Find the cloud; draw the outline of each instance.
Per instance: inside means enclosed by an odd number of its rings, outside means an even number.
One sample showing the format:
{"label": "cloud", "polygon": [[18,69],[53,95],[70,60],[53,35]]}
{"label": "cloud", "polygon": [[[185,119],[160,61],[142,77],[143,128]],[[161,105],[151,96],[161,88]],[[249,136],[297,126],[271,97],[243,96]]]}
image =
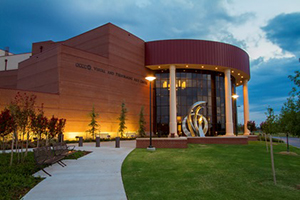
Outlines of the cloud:
{"label": "cloud", "polygon": [[266,33],[266,37],[272,42],[276,44],[284,50],[292,53],[299,56],[300,50],[300,22],[299,24],[300,18],[300,12],[295,12],[297,13],[281,14],[279,15],[270,20],[266,26],[262,27],[262,28]]}
{"label": "cloud", "polygon": [[[249,93],[250,115],[250,119],[254,120],[258,123],[265,120],[265,113],[268,106],[272,107],[277,115],[280,113],[281,108],[288,97],[291,90],[294,85],[292,81],[288,77],[288,75],[294,75],[294,71],[298,70],[299,66],[298,59],[294,57],[292,58],[275,58],[267,60],[261,57],[256,59],[251,62],[251,78],[248,85]],[[242,87],[238,87],[236,92],[241,95],[238,101],[238,105],[243,105],[243,92]],[[243,124],[243,111],[242,106],[239,110],[239,122]]]}
{"label": "cloud", "polygon": [[[195,0],[128,0],[124,1],[116,0],[63,0],[24,1],[16,0],[8,1],[0,1],[0,11],[1,15],[0,24],[1,29],[0,36],[0,49],[8,45],[13,53],[31,52],[31,43],[46,40],[61,41],[77,35],[102,25],[108,22],[112,22],[146,41],[169,39],[194,39],[211,40],[229,43],[237,46],[249,52],[251,60],[251,78],[249,85],[250,119],[255,120],[262,120],[268,104],[278,113],[293,84],[287,77],[299,67],[298,59],[294,56],[300,52],[300,13],[277,14],[283,10],[279,9],[276,14],[273,9],[265,10],[270,4],[265,2],[257,13],[258,2],[249,1]],[[242,105],[242,87],[238,87],[237,91],[240,96],[237,104]],[[268,17],[269,21],[261,17],[264,13],[269,13]],[[285,6],[289,3],[282,2]],[[289,55],[291,51],[294,55]],[[279,0],[277,3],[279,8]]]}
{"label": "cloud", "polygon": [[5,32],[0,34],[0,41],[1,47],[10,46],[12,51],[16,53],[27,52],[31,51],[31,43],[39,41],[50,40],[58,41],[64,40],[109,22],[116,24],[146,41],[168,39],[195,39],[214,40],[233,43],[238,46],[243,47],[245,46],[241,40],[236,40],[228,30],[228,26],[238,26],[250,19],[252,15],[250,13],[232,14],[225,8],[224,1],[218,0],[213,1],[207,0],[198,1],[196,0],[167,0],[163,1],[153,0],[127,0],[125,1],[113,0],[108,1],[104,0],[66,0],[25,1],[11,0],[2,2],[0,7],[1,17],[0,26]]}

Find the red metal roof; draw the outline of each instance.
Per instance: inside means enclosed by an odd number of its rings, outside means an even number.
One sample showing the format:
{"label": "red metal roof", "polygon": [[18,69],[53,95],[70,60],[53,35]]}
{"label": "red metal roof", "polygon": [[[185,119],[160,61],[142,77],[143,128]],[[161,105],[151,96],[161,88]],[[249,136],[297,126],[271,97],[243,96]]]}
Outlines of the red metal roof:
{"label": "red metal roof", "polygon": [[210,41],[198,40],[162,40],[160,41],[153,41],[145,43],[145,62],[146,66],[149,65],[179,64],[198,64],[215,65],[222,66],[243,71],[250,76],[249,57],[247,53],[241,49],[235,46],[223,43]]}

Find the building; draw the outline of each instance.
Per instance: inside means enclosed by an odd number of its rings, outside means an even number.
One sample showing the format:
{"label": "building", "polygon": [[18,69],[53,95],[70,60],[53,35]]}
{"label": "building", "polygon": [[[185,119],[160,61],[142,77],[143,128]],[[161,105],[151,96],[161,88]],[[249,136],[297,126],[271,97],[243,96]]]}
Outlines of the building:
{"label": "building", "polygon": [[[207,106],[202,113],[209,119],[209,131],[206,135],[213,135],[220,134],[233,135],[236,123],[236,104],[232,96],[235,92],[235,87],[243,85],[244,95],[245,121],[249,120],[247,83],[250,78],[249,63],[249,58],[246,52],[232,45],[216,42],[197,40],[167,40],[146,42],[113,24],[109,23],[102,26],[64,41],[57,42],[49,41],[33,43],[31,57],[19,63],[18,68],[9,75],[4,71],[0,72],[0,79],[9,78],[9,85],[0,80],[0,90],[1,108],[8,104],[18,91],[36,94],[39,103],[44,103],[46,115],[53,115],[67,119],[66,132],[65,137],[72,139],[76,136],[81,135],[85,136],[89,121],[88,114],[94,105],[96,110],[100,115],[101,134],[109,134],[115,137],[118,127],[118,118],[121,108],[121,103],[125,102],[128,111],[127,116],[127,131],[130,135],[138,130],[139,111],[144,107],[147,123],[149,127],[149,82],[144,78],[149,75],[155,75],[157,79],[153,91],[152,102],[153,116],[152,125],[154,132],[167,135],[171,133],[182,135],[181,122],[187,113],[189,107],[196,101],[202,100],[207,102]],[[249,134],[247,129],[244,134]]]}
{"label": "building", "polygon": [[1,63],[0,67],[0,71],[11,70],[18,69],[18,63],[22,62],[24,60],[28,59],[31,55],[31,53],[14,54],[10,52],[9,51],[8,47],[6,50],[1,50],[0,48],[0,63]]}

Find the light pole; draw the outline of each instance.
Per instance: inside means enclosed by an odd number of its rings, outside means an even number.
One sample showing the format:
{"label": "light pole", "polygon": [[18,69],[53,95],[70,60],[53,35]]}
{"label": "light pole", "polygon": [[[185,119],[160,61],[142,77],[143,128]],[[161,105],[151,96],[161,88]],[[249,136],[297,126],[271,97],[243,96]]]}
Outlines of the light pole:
{"label": "light pole", "polygon": [[152,132],[151,117],[151,82],[155,80],[157,78],[153,76],[147,76],[145,79],[149,81],[150,85],[150,121],[149,119],[150,123],[149,122],[150,126],[150,144],[148,148],[147,149],[147,150],[154,151],[155,151],[155,147],[152,146]]}
{"label": "light pole", "polygon": [[[238,119],[237,118],[238,114],[238,110],[236,109],[235,117],[236,121],[236,125],[235,128],[236,126],[236,130],[235,133],[236,131],[236,136],[238,136]],[[233,94],[232,97],[234,100],[236,106],[237,104],[237,98],[240,96],[236,94]]]}

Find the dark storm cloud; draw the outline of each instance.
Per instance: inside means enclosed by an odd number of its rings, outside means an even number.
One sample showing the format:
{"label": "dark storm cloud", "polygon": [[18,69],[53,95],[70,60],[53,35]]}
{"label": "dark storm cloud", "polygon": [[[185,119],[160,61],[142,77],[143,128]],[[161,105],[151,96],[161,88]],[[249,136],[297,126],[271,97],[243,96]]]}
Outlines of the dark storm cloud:
{"label": "dark storm cloud", "polygon": [[57,2],[48,0],[42,1],[35,0],[33,1],[27,1],[5,0],[0,3],[1,20],[0,23],[1,28],[0,39],[0,48],[4,48],[6,46],[11,46],[10,50],[15,53],[27,52],[31,52],[31,43],[46,40],[59,40],[63,38],[64,34],[61,33],[68,30],[66,24],[63,11],[64,7],[57,4]]}
{"label": "dark storm cloud", "polygon": [[50,40],[57,41],[64,40],[109,22],[111,22],[125,29],[146,41],[166,39],[177,39],[182,38],[187,39],[191,38],[196,39],[217,40],[227,42],[231,42],[238,46],[243,47],[242,42],[234,39],[227,30],[229,25],[237,25],[242,23],[249,19],[253,14],[249,13],[238,15],[232,15],[228,13],[223,4],[225,2],[218,0],[214,1],[206,0],[195,1],[187,0],[166,0],[162,1],[152,0],[141,0],[137,1],[131,0],[122,1],[110,0],[92,0],[88,1],[80,0],[66,0],[62,1],[56,0],[30,0],[26,1],[14,0],[5,0],[0,3],[1,20],[0,47],[10,46],[11,51],[15,53],[30,52],[32,42]]}
{"label": "dark storm cloud", "polygon": [[[300,65],[297,58],[294,57],[292,58],[271,59],[265,62],[263,58],[259,58],[251,62],[251,78],[249,84],[250,118],[259,122],[265,120],[265,113],[268,106],[271,106],[275,111],[277,115],[280,111],[282,106],[288,96],[293,86],[293,82],[288,78],[288,75],[293,75],[294,71],[298,70]],[[238,101],[239,105],[243,105],[242,94]],[[237,91],[241,95],[243,92],[240,86]]]}
{"label": "dark storm cloud", "polygon": [[272,19],[268,22],[268,25],[262,28],[266,33],[266,37],[271,41],[281,47],[283,50],[288,51],[295,54],[295,55],[299,56],[300,50],[300,12],[296,12],[298,13],[282,14],[281,14]]}

